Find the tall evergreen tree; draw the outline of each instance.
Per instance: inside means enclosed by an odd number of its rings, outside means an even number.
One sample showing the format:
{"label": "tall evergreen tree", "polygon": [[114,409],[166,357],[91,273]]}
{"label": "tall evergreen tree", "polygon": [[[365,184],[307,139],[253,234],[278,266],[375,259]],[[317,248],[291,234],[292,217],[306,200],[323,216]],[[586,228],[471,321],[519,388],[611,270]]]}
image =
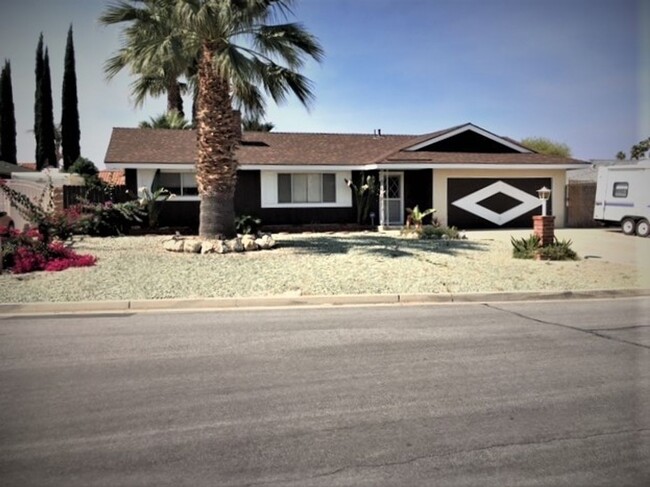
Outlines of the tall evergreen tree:
{"label": "tall evergreen tree", "polygon": [[41,130],[42,158],[40,169],[48,166],[57,167],[57,160],[55,146],[55,130],[53,116],[53,107],[49,61],[49,54],[46,46],[43,61],[42,94],[42,113]]}
{"label": "tall evergreen tree", "polygon": [[0,75],[0,160],[15,164],[17,163],[16,154],[16,126],[11,75],[11,68],[9,60],[5,60],[5,64]]}
{"label": "tall evergreen tree", "polygon": [[42,141],[41,129],[42,113],[42,89],[43,67],[43,35],[41,31],[36,51],[35,74],[35,85],[34,123],[35,151],[35,160],[37,167],[39,170],[43,168]]}
{"label": "tall evergreen tree", "polygon": [[68,33],[65,54],[62,93],[61,142],[64,168],[67,169],[80,157],[80,133],[76,77],[75,66],[75,60],[72,25],[71,24]]}

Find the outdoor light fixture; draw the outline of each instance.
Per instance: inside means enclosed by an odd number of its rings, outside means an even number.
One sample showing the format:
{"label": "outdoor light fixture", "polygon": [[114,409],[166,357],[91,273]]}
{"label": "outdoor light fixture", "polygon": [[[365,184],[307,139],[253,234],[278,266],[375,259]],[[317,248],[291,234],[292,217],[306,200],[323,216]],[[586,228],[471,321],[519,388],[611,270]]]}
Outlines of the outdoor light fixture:
{"label": "outdoor light fixture", "polygon": [[544,186],[543,187],[537,190],[538,196],[539,198],[542,202],[542,216],[547,216],[547,202],[549,199],[551,192],[552,191]]}

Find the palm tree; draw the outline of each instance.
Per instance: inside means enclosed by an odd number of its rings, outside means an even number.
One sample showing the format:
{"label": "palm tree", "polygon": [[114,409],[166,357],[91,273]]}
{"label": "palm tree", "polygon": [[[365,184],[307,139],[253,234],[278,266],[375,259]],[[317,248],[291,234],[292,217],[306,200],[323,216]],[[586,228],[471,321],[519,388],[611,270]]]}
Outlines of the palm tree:
{"label": "palm tree", "polygon": [[[132,75],[138,76],[131,84],[131,90],[136,107],[142,106],[147,96],[157,97],[161,95],[167,95],[167,112],[176,111],[184,117],[182,94],[187,93],[187,84],[180,82],[179,78],[185,74],[187,60],[183,58],[189,54],[179,51],[183,44],[182,39],[175,37],[169,20],[174,6],[170,2],[154,0],[132,0],[132,5],[127,2],[122,2],[108,7],[99,20],[104,26],[124,22],[132,22],[124,31],[125,43],[117,53],[106,61],[104,69],[109,80],[115,77],[119,72],[128,67]],[[167,37],[170,42],[151,51],[146,40],[151,37]],[[142,7],[135,7],[139,3]]]}
{"label": "palm tree", "polygon": [[267,122],[262,122],[257,118],[247,118],[242,121],[243,130],[248,131],[253,131],[268,132],[272,131],[274,127],[275,127],[273,123]]}
{"label": "palm tree", "polygon": [[150,121],[143,121],[139,123],[139,128],[154,129],[177,129],[184,130],[191,129],[191,125],[177,110],[173,110],[166,113],[162,113],[156,117],[150,117]]}
{"label": "palm tree", "polygon": [[[291,13],[292,0],[128,0],[108,8],[116,11],[124,9],[142,11],[137,5],[145,4],[145,8],[155,8],[164,18],[165,28],[153,28],[147,36],[126,36],[127,42],[138,42],[127,47],[138,57],[137,66],[145,66],[158,60],[157,51],[177,52],[175,62],[185,70],[189,67],[192,53],[198,53],[197,83],[198,87],[197,134],[198,153],[196,166],[198,187],[200,196],[200,224],[199,233],[202,238],[234,235],[234,195],[238,165],[235,156],[235,150],[240,141],[240,120],[236,108],[243,109],[249,117],[262,117],[266,107],[262,91],[276,102],[284,101],[289,94],[294,94],[303,105],[308,106],[313,99],[311,82],[299,72],[309,57],[319,62],[323,56],[323,51],[317,39],[298,23],[271,24],[273,20]],[[130,28],[137,22],[137,16],[124,16],[124,20],[133,22]]]}

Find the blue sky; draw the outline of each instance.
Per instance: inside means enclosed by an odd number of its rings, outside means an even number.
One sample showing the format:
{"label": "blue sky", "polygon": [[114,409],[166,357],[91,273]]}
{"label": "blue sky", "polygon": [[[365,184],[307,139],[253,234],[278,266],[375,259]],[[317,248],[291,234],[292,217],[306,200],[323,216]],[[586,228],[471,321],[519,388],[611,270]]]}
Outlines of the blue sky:
{"label": "blue sky", "polygon": [[[316,101],[309,112],[293,99],[279,108],[270,103],[266,119],[276,125],[275,131],[305,131],[370,133],[380,127],[383,133],[424,133],[470,121],[494,132],[517,139],[529,136],[541,136],[567,143],[579,159],[610,158],[650,134],[650,0],[302,0],[295,3],[295,20],[302,22],[321,40],[327,55],[321,66],[310,62],[305,72],[314,82]],[[144,107],[136,110],[129,96],[129,75],[124,72],[108,84],[101,69],[104,62],[120,45],[119,28],[99,26],[97,18],[108,2],[98,0],[25,0],[0,2],[0,59],[11,59],[17,122],[19,161],[34,161],[33,119],[35,50],[39,32],[43,31],[50,54],[55,121],[60,120],[60,98],[65,39],[69,23],[73,24],[76,56],[82,138],[82,154],[102,166],[112,126],[130,127],[165,110],[164,99],[148,100]]]}

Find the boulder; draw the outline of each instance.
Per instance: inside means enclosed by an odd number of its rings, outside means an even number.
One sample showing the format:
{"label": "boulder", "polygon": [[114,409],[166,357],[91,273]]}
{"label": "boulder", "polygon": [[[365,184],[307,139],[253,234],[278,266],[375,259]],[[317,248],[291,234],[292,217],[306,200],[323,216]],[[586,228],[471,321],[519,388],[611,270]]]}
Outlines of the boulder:
{"label": "boulder", "polygon": [[200,252],[202,247],[202,243],[200,240],[196,239],[186,239],[184,242],[183,247],[183,251],[187,253],[198,253]]}
{"label": "boulder", "polygon": [[241,241],[245,251],[255,251],[258,249],[258,245],[256,243],[256,239],[254,236],[250,235],[244,235],[241,239]]}
{"label": "boulder", "polygon": [[271,236],[267,234],[255,240],[255,242],[260,249],[264,249],[264,250],[273,248],[275,246],[275,242],[274,240]]}
{"label": "boulder", "polygon": [[242,252],[245,250],[241,239],[239,238],[234,238],[236,239],[227,240],[225,243],[229,250],[235,252]]}
{"label": "boulder", "polygon": [[226,247],[223,241],[219,240],[207,240],[202,242],[201,250],[201,254],[215,253],[222,254],[227,251]]}
{"label": "boulder", "polygon": [[163,241],[163,247],[165,250],[177,252],[183,252],[184,242],[182,239],[178,239],[174,237],[173,238]]}

